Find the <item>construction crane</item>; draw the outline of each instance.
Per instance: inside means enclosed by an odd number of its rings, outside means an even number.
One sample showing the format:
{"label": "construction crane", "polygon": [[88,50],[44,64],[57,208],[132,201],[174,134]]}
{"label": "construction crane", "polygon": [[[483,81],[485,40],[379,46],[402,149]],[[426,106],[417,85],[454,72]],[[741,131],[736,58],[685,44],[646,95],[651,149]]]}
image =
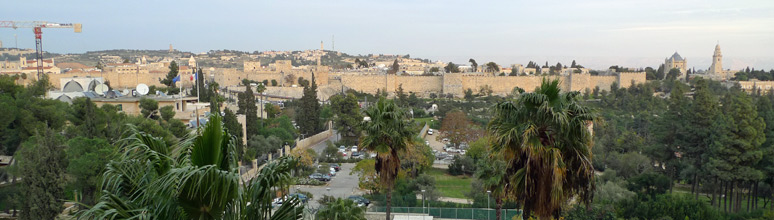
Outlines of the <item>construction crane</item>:
{"label": "construction crane", "polygon": [[42,28],[73,28],[75,33],[81,33],[82,29],[82,25],[79,23],[57,23],[42,21],[0,21],[0,28],[11,28],[15,29],[20,28],[32,28],[35,34],[36,44],[37,76],[39,80],[43,73],[43,67],[42,32]]}

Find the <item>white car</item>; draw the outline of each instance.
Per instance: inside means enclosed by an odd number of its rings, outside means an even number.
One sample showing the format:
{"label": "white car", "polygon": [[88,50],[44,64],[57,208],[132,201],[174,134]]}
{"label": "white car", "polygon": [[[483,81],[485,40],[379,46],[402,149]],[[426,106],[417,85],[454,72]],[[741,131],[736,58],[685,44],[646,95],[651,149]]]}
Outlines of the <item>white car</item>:
{"label": "white car", "polygon": [[433,135],[433,130],[431,129],[430,128],[427,132],[428,135]]}
{"label": "white car", "polygon": [[430,145],[429,141],[425,141],[425,144],[429,146]]}
{"label": "white car", "polygon": [[331,176],[335,176],[336,174],[335,168],[331,167],[329,169],[329,175]]}
{"label": "white car", "polygon": [[352,146],[351,148],[351,152],[352,152],[355,153],[353,152],[358,152],[358,146]]}

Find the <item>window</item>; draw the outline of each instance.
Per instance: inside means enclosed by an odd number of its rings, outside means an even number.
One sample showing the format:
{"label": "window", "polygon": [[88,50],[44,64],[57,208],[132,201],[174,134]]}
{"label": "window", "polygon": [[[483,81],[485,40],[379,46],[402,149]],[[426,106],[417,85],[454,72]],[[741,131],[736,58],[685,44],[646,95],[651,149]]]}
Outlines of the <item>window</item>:
{"label": "window", "polygon": [[117,104],[117,107],[118,111],[123,111],[122,104]]}

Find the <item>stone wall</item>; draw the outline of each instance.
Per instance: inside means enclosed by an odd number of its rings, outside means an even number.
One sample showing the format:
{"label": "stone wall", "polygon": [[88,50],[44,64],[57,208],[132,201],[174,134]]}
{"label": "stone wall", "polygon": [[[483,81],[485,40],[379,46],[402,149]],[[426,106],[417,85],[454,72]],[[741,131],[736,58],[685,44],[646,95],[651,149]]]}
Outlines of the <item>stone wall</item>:
{"label": "stone wall", "polygon": [[[347,87],[360,92],[374,93],[378,90],[385,90],[389,93],[394,93],[401,84],[405,92],[413,92],[425,97],[431,93],[442,94],[452,94],[460,98],[468,88],[477,93],[481,87],[487,85],[491,87],[495,95],[508,95],[515,87],[519,87],[530,93],[541,84],[544,76],[490,76],[454,73],[440,76],[412,76],[382,75],[340,75],[341,83]],[[582,92],[588,89],[592,90],[598,86],[602,90],[609,90],[613,82],[618,83],[621,87],[626,88],[630,86],[632,81],[637,84],[645,82],[645,73],[640,72],[636,73],[622,73],[618,76],[592,76],[588,74],[574,74],[567,76],[550,76],[545,78],[560,80],[560,88],[566,91],[578,91]]]}
{"label": "stone wall", "polygon": [[329,138],[333,135],[332,124],[331,120],[329,122],[325,124],[328,129],[324,131],[309,137],[302,139],[296,141],[296,148],[305,149],[310,147]]}

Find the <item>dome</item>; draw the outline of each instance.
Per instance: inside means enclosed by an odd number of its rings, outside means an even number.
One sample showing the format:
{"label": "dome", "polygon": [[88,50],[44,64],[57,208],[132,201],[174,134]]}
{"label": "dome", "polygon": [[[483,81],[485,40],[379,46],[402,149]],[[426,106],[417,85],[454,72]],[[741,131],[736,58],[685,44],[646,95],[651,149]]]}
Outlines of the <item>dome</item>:
{"label": "dome", "polygon": [[676,51],[671,57],[671,59],[678,61],[684,61],[684,60]]}

